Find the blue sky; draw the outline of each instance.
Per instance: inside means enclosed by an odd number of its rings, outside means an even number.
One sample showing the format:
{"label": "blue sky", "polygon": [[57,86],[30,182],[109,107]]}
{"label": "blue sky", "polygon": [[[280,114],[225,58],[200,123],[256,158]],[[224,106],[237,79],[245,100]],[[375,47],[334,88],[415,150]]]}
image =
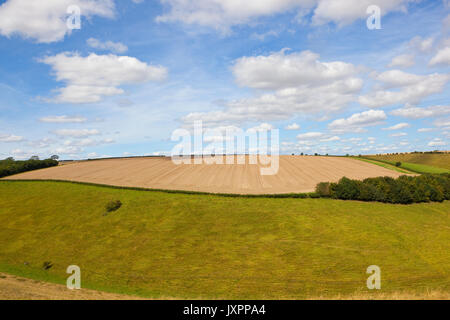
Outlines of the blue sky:
{"label": "blue sky", "polygon": [[[205,127],[235,127],[246,129],[261,126],[280,129],[281,153],[363,154],[450,149],[450,6],[448,1],[380,0],[376,3],[381,10],[381,29],[368,30],[366,8],[375,1],[286,0],[240,1],[210,0],[193,1],[167,0],[156,1],[144,0],[42,0],[33,4],[26,0],[0,0],[0,158],[12,156],[18,159],[56,154],[65,159],[168,153],[176,143],[169,139],[176,128],[189,128],[195,120],[202,120]],[[81,8],[81,29],[69,30],[66,24],[70,4]]]}

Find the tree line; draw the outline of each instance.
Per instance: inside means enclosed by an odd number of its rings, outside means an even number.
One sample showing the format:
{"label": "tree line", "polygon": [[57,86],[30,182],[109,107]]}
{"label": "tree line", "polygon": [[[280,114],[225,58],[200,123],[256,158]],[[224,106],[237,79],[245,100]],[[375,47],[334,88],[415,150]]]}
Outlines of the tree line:
{"label": "tree line", "polygon": [[36,157],[30,158],[32,159],[19,161],[12,158],[8,158],[4,160],[0,160],[0,178],[20,173],[33,170],[51,167],[59,165],[57,159],[50,159],[40,160]]}

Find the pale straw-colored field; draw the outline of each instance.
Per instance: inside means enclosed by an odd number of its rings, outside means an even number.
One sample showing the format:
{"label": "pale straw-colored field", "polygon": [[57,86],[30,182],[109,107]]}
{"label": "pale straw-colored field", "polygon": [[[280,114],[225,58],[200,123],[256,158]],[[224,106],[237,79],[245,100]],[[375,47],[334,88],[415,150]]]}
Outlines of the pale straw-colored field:
{"label": "pale straw-colored field", "polygon": [[259,164],[249,164],[248,156],[244,164],[187,164],[177,165],[169,158],[138,158],[110,159],[91,161],[82,161],[51,168],[27,172],[13,176],[6,179],[41,180],[64,180],[120,186],[156,189],[239,194],[277,194],[310,192],[314,191],[318,182],[336,182],[344,176],[353,179],[361,179],[380,176],[399,177],[401,173],[355,159],[344,157],[295,156],[279,156],[279,171],[274,175],[261,175]]}

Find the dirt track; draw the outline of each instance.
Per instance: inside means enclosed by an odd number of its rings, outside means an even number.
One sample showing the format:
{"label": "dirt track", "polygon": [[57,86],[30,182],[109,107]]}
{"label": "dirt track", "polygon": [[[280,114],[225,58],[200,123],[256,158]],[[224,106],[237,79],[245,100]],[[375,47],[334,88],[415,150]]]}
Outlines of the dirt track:
{"label": "dirt track", "polygon": [[66,286],[62,285],[43,282],[2,273],[0,273],[0,300],[135,300],[140,298],[136,297],[85,289],[77,290],[69,290]]}
{"label": "dirt track", "polygon": [[114,159],[78,162],[57,167],[28,172],[9,177],[6,179],[46,179],[65,180],[123,186],[173,190],[184,190],[217,193],[252,194],[272,194],[310,192],[314,190],[317,183],[328,181],[334,182],[345,176],[354,179],[382,176],[399,177],[401,173],[358,160],[344,157],[281,156],[278,174],[271,176],[260,176],[260,165],[250,165],[247,158],[246,165],[220,165],[216,164],[184,165],[175,165],[170,158],[140,158]]}

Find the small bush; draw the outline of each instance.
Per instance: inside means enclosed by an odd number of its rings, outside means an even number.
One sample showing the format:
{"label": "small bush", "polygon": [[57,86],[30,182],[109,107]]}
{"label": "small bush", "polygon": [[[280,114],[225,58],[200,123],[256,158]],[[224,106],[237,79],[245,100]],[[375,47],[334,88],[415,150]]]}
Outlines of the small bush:
{"label": "small bush", "polygon": [[316,187],[316,193],[322,197],[330,197],[331,195],[331,184],[328,182],[321,182],[323,183],[319,183]]}
{"label": "small bush", "polygon": [[360,191],[360,186],[361,182],[356,180],[352,180],[345,177],[343,177],[335,187],[334,192],[336,197],[340,199],[347,200],[355,199],[359,199]]}
{"label": "small bush", "polygon": [[400,162],[396,162],[395,165],[397,167],[401,167],[402,163]]}
{"label": "small bush", "polygon": [[106,211],[109,212],[117,211],[122,205],[121,201],[119,200],[115,200],[117,201],[111,201],[107,203],[106,207]]}

